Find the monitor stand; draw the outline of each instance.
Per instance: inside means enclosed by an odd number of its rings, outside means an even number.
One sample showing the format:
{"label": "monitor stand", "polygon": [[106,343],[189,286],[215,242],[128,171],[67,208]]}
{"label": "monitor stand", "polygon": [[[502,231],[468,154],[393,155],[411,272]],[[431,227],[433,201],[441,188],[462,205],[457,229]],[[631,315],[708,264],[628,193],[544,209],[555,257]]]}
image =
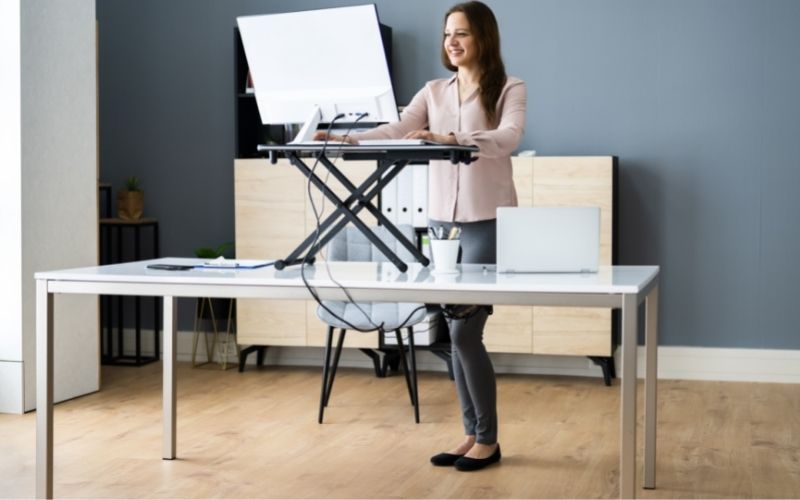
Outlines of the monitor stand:
{"label": "monitor stand", "polygon": [[320,106],[315,106],[313,111],[309,118],[304,123],[302,127],[294,139],[288,144],[307,143],[312,140],[322,117],[322,112]]}

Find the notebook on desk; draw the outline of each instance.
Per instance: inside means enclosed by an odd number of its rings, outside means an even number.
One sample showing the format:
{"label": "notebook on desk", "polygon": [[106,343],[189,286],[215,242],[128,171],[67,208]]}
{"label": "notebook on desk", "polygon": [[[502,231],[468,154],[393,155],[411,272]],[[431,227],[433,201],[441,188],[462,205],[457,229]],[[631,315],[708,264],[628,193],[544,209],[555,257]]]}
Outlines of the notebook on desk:
{"label": "notebook on desk", "polygon": [[600,222],[600,209],[596,207],[498,207],[497,212],[497,273],[566,273],[597,272],[599,260]]}

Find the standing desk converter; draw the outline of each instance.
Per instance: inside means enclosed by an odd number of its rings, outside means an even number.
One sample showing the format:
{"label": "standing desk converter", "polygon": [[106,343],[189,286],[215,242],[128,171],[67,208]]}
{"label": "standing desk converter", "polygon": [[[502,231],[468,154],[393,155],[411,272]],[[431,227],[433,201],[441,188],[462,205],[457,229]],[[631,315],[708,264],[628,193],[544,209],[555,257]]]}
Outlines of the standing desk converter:
{"label": "standing desk converter", "polygon": [[[498,274],[479,264],[462,264],[458,275],[435,276],[422,264],[412,263],[404,273],[389,263],[330,262],[331,273],[356,301],[417,302],[435,303],[569,306],[621,308],[621,333],[622,355],[620,424],[620,496],[627,499],[635,496],[637,386],[637,320],[639,303],[645,302],[646,325],[644,459],[644,488],[655,488],[657,380],[656,365],[658,292],[659,268],[655,266],[602,266],[598,273],[574,274]],[[147,270],[147,264],[166,263],[200,264],[202,260],[169,258],[104,266],[36,273],[36,390],[37,396],[36,497],[52,498],[53,493],[53,332],[54,294],[112,294],[163,297],[163,459],[176,459],[176,364],[177,306],[179,297],[256,298],[305,300],[311,297],[304,285],[298,268],[278,270],[271,267],[248,270],[216,270],[212,273],[199,269],[182,272]],[[345,294],[323,269],[308,266],[306,276],[322,300],[347,300]]]}
{"label": "standing desk converter", "polygon": [[[279,270],[291,265],[303,263],[313,263],[316,255],[330,240],[350,222],[356,226],[400,271],[405,272],[408,266],[358,217],[358,212],[365,209],[401,243],[417,261],[427,266],[430,262],[417,248],[414,242],[408,241],[371,201],[400,173],[405,166],[414,161],[448,160],[455,164],[471,162],[478,148],[474,146],[448,145],[352,145],[337,143],[327,144],[293,144],[274,146],[258,145],[258,151],[269,156],[271,162],[276,164],[279,153],[283,155],[319,189],[337,208],[319,224],[319,231],[312,231],[302,243],[284,259],[276,260],[275,267]],[[346,160],[376,160],[376,169],[359,186],[355,186],[337,167],[329,156],[340,156]],[[315,167],[320,164],[327,171],[351,193],[344,201],[336,195],[319,176]],[[304,160],[304,156],[313,162],[310,168]]]}

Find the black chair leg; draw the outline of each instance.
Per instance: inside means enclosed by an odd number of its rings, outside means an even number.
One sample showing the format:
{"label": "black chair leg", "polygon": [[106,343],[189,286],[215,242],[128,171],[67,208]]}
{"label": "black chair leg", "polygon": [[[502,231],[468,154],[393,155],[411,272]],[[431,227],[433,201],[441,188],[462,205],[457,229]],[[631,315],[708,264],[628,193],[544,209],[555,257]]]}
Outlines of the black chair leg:
{"label": "black chair leg", "polygon": [[411,404],[414,405],[415,401],[411,382],[409,372],[410,372],[406,358],[405,353],[405,348],[402,340],[402,336],[400,330],[396,330],[395,332],[398,344],[398,350],[400,355],[402,368],[404,373]]}
{"label": "black chair leg", "polygon": [[415,422],[420,423],[419,410],[419,404],[418,387],[417,374],[415,350],[413,327],[408,327],[407,330],[409,337],[409,348],[411,371],[410,369],[411,380],[411,384],[413,388],[413,400],[415,416]]}
{"label": "black chair leg", "polygon": [[333,364],[329,379],[324,405],[327,407],[337,370],[345,336],[346,330],[344,329],[340,329],[340,333],[338,339],[336,350],[334,356]]}
{"label": "black chair leg", "polygon": [[322,424],[324,412],[324,408],[327,400],[327,387],[329,367],[331,355],[331,348],[333,332],[333,327],[329,326],[328,328],[324,359],[322,378],[320,402],[319,406],[318,423]]}

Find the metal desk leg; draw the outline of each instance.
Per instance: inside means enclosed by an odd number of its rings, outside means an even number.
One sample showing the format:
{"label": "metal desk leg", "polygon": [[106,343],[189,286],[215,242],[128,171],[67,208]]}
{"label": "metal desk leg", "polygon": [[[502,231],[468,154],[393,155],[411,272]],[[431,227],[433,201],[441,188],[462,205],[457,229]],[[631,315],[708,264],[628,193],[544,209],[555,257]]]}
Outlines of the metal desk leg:
{"label": "metal desk leg", "polygon": [[36,498],[53,498],[53,355],[53,295],[47,291],[47,280],[37,280],[36,285],[36,424]]}
{"label": "metal desk leg", "polygon": [[[135,312],[135,365],[141,365],[141,300],[139,296],[134,296]],[[134,226],[134,260],[138,262],[141,258],[140,253],[140,226]]]}
{"label": "metal desk leg", "polygon": [[621,398],[620,461],[620,498],[635,498],[636,430],[637,351],[637,310],[638,306],[636,294],[624,294],[622,301],[622,327],[621,332],[622,354]]}
{"label": "metal desk leg", "polygon": [[[160,351],[159,332],[160,328],[159,307],[159,301],[158,297],[153,297],[153,315],[154,335],[153,339],[154,349],[154,357],[157,362],[160,358]],[[153,254],[154,258],[160,258],[159,249],[159,228],[157,222],[153,224]]]}
{"label": "metal desk leg", "polygon": [[163,445],[162,458],[170,460],[176,458],[176,374],[175,370],[176,356],[177,316],[177,297],[164,296],[163,315],[164,320],[163,331]]}
{"label": "metal desk leg", "polygon": [[646,320],[645,342],[646,350],[645,401],[645,409],[644,488],[649,489],[655,489],[656,465],[657,393],[657,356],[658,334],[658,300],[659,294],[658,285],[655,285],[646,298],[645,312]]}

